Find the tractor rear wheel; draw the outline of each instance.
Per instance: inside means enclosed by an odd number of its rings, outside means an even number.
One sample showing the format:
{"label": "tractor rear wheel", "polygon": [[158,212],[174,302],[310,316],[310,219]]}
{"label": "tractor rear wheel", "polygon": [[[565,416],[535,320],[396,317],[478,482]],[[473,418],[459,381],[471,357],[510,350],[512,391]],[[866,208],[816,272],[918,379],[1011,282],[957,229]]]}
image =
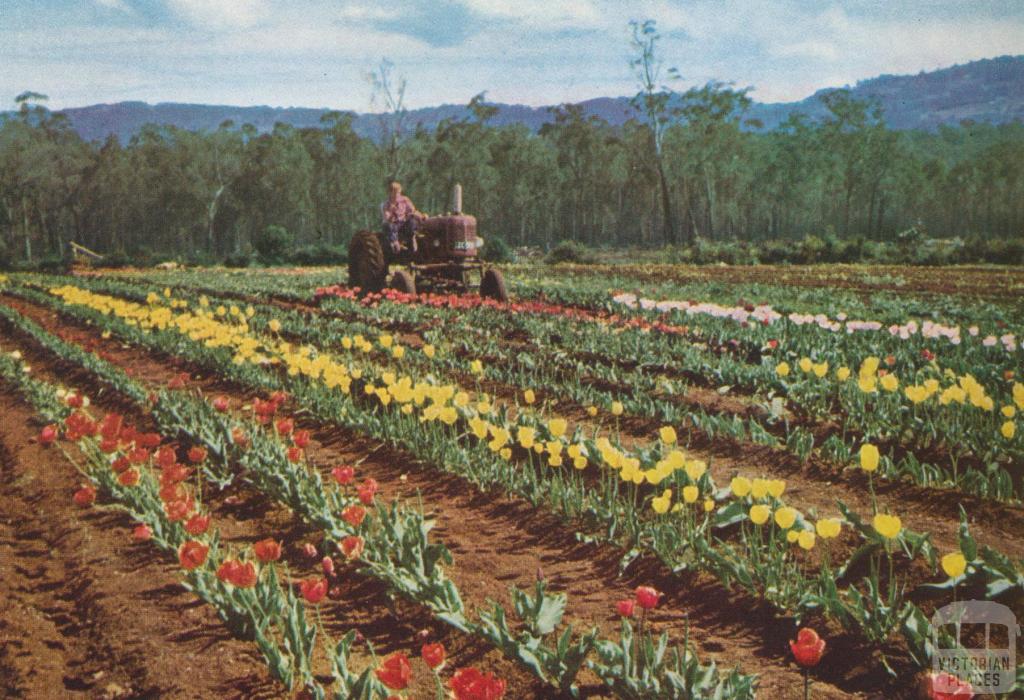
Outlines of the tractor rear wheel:
{"label": "tractor rear wheel", "polygon": [[350,242],[348,267],[349,273],[349,285],[367,292],[378,292],[385,286],[387,271],[387,266],[379,237],[375,232],[363,230],[356,233]]}
{"label": "tractor rear wheel", "polygon": [[392,276],[390,286],[394,289],[401,292],[412,295],[416,295],[416,287],[414,277],[406,270],[395,270]]}
{"label": "tractor rear wheel", "polygon": [[508,302],[508,296],[502,273],[498,270],[493,268],[488,268],[483,273],[480,285],[480,295],[485,298],[490,298],[500,302]]}

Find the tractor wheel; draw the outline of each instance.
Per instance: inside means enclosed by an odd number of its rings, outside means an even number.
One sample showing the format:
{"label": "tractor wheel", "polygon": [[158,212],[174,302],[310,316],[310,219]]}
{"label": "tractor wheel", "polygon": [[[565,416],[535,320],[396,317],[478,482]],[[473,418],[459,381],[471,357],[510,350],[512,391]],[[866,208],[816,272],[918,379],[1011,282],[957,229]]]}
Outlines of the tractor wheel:
{"label": "tractor wheel", "polygon": [[387,266],[380,240],[375,232],[363,230],[356,233],[350,242],[348,267],[349,271],[349,286],[357,287],[366,292],[378,292],[385,286],[387,271]]}
{"label": "tractor wheel", "polygon": [[401,292],[412,295],[416,295],[416,287],[414,278],[408,271],[399,269],[395,271],[392,276],[390,286],[394,289]]}
{"label": "tractor wheel", "polygon": [[489,268],[483,272],[480,285],[480,295],[485,298],[490,298],[500,302],[508,302],[508,296],[503,276],[499,270],[493,268]]}

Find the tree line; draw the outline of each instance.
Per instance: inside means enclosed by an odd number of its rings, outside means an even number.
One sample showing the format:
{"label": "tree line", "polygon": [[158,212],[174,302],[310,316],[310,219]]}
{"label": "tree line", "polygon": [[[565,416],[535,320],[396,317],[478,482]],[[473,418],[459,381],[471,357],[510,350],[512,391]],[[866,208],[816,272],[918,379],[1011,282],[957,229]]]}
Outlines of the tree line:
{"label": "tree line", "polygon": [[873,241],[902,241],[917,252],[925,239],[961,239],[996,247],[1006,262],[1022,262],[1024,227],[1024,124],[964,124],[931,132],[889,130],[880,107],[839,90],[823,95],[828,116],[814,120],[797,114],[767,133],[744,117],[750,101],[746,91],[715,82],[676,95],[651,80],[634,101],[637,117],[618,127],[571,104],[557,107],[537,134],[521,126],[493,126],[494,108],[477,95],[466,118],[444,120],[435,130],[413,127],[400,134],[388,131],[401,107],[382,117],[382,138],[362,138],[353,131],[350,114],[327,112],[319,128],[296,128],[280,123],[267,133],[229,122],[208,133],[150,124],[124,144],[112,136],[102,142],[84,143],[61,114],[47,110],[36,93],[19,95],[18,108],[0,127],[0,259],[12,264],[64,257],[70,240],[115,258],[180,259],[198,263],[239,260],[274,248],[318,260],[341,251],[355,230],[376,227],[386,178],[398,177],[419,209],[436,214],[447,209],[452,185],[462,183],[466,211],[477,216],[482,237],[493,242],[550,249],[565,240],[590,248],[673,246],[680,251],[731,245],[786,249],[812,240],[857,251]]}

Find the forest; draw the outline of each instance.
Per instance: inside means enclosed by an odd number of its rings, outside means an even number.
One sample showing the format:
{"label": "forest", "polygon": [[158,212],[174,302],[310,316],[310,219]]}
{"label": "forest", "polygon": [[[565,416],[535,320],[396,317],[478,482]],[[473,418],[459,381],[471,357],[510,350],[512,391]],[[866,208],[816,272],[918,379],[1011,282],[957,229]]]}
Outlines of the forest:
{"label": "forest", "polygon": [[223,123],[219,129],[200,133],[152,124],[123,144],[112,136],[102,142],[84,142],[60,113],[47,110],[42,94],[24,93],[0,129],[0,259],[7,268],[58,265],[72,240],[105,255],[111,263],[146,263],[172,259],[195,264],[342,261],[346,243],[356,229],[375,228],[387,178],[397,177],[421,211],[444,212],[453,183],[462,183],[466,211],[476,216],[490,256],[501,259],[520,247],[569,250],[569,257],[601,249],[628,248],[666,249],[666,260],[702,262],[804,262],[885,259],[889,262],[1024,262],[1024,124],[965,123],[931,132],[890,130],[879,106],[837,90],[823,95],[827,115],[819,120],[797,115],[767,133],[744,116],[750,100],[746,92],[718,82],[671,95],[650,83],[635,98],[636,117],[617,128],[569,103],[552,109],[551,121],[535,133],[522,126],[494,126],[483,94],[472,99],[469,118],[444,120],[434,131],[404,123],[400,101],[381,117],[381,138],[362,138],[353,131],[349,113],[328,112],[319,128],[295,128],[281,123],[265,134],[246,124]]}

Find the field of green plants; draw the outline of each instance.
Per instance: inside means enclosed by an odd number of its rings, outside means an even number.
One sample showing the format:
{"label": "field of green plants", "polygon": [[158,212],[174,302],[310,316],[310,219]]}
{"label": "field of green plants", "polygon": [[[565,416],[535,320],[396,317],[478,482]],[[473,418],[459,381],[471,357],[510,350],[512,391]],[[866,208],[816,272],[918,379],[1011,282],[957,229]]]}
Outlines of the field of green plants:
{"label": "field of green plants", "polygon": [[[86,658],[99,641],[142,669],[138,638],[211,669],[186,681],[169,673],[62,676],[63,687],[115,697],[176,696],[186,682],[198,696],[344,698],[969,698],[975,679],[936,672],[937,652],[977,644],[970,630],[931,624],[934,612],[955,601],[993,600],[1024,616],[1024,431],[1017,428],[1024,405],[1024,274],[1009,268],[586,266],[511,266],[508,305],[469,295],[358,294],[337,268],[96,271],[75,275],[13,274],[0,278],[0,384],[7,415],[0,437],[9,500],[42,518],[33,472],[67,485],[47,492],[70,508],[69,525],[132,543],[125,555],[140,581],[152,570],[167,590],[185,589],[212,642],[195,651],[195,620],[171,616],[163,633],[113,620],[84,647],[82,626],[61,627],[63,654]],[[0,651],[5,690],[28,697],[45,674]],[[79,578],[115,600],[99,563],[83,559]],[[48,591],[27,586],[6,593],[28,610],[41,607]],[[30,640],[45,635],[11,608],[0,620]],[[132,615],[166,604],[156,592]],[[232,674],[250,679],[244,687],[222,681]]]}

